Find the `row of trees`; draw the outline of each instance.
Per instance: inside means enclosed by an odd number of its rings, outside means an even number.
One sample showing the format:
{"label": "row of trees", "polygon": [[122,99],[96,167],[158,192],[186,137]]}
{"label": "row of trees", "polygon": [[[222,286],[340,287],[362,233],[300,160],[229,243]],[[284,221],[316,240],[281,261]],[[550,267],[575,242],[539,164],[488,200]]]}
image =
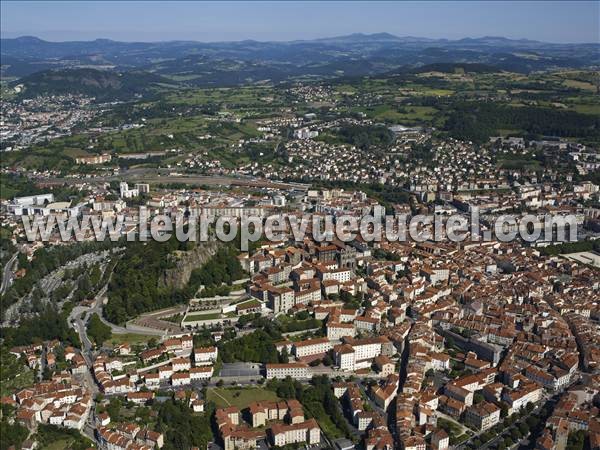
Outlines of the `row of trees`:
{"label": "row of trees", "polygon": [[580,252],[591,251],[600,251],[600,241],[583,240],[585,241],[570,242],[543,247],[541,251],[544,255],[551,256],[555,256],[560,254],[564,254]]}

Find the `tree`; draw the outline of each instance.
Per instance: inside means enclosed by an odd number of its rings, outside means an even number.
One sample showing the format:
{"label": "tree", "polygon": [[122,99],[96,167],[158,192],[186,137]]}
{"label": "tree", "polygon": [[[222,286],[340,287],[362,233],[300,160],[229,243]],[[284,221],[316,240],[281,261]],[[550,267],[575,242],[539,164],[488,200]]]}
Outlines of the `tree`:
{"label": "tree", "polygon": [[532,402],[528,402],[526,405],[526,410],[529,414],[532,410],[533,412],[534,407],[535,407],[533,403]]}
{"label": "tree", "polygon": [[309,318],[309,314],[308,311],[304,310],[305,311],[301,311],[296,314],[296,319],[301,320],[306,320]]}
{"label": "tree", "polygon": [[29,433],[27,429],[16,422],[11,424],[8,420],[7,417],[3,417],[0,423],[0,434],[2,437],[0,440],[0,450],[6,450],[14,446],[15,447],[20,448],[22,443],[27,437]]}
{"label": "tree", "polygon": [[288,363],[289,361],[289,356],[288,351],[286,346],[284,346],[281,351],[278,359],[280,363]]}
{"label": "tree", "polygon": [[121,417],[121,408],[123,407],[121,399],[118,397],[112,397],[109,402],[106,408],[106,411],[111,418],[112,421],[118,422]]}
{"label": "tree", "polygon": [[105,341],[109,340],[112,336],[111,328],[107,325],[102,322],[98,314],[94,313],[90,319],[87,326],[87,331],[88,335],[91,339],[97,346],[101,346]]}
{"label": "tree", "polygon": [[566,449],[569,450],[583,450],[585,442],[585,433],[582,429],[577,431],[569,434]]}
{"label": "tree", "polygon": [[157,404],[158,410],[158,417],[156,426],[156,430],[165,433],[165,438],[164,449],[168,450],[175,449],[183,449],[195,447],[206,448],[208,443],[213,440],[210,419],[214,411],[214,403],[210,402],[206,405],[206,409],[205,413],[199,416],[194,414],[191,408],[183,402],[172,399]]}
{"label": "tree", "polygon": [[275,339],[280,340],[282,335],[271,325],[266,325],[263,329],[259,329],[254,332],[226,342],[220,342],[219,350],[222,360],[226,363],[238,361],[250,362],[273,363],[279,362],[279,355],[274,344]]}

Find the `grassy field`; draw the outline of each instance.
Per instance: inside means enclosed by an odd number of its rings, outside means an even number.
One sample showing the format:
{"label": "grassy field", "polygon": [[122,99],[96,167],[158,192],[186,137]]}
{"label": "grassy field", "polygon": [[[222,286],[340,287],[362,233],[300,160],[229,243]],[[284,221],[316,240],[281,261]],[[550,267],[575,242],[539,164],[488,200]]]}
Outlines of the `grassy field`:
{"label": "grassy field", "polygon": [[596,92],[596,86],[593,84],[589,82],[571,79],[566,79],[563,83],[565,86],[592,92]]}
{"label": "grassy field", "polygon": [[[375,120],[391,122],[414,123],[421,123],[433,119],[434,114],[439,111],[436,108],[424,106],[406,106],[399,109],[389,105],[381,105],[374,108],[369,108],[363,111],[367,114],[368,117]],[[358,111],[362,109],[356,106],[355,110]]]}
{"label": "grassy field", "polygon": [[575,104],[569,109],[572,109],[577,112],[581,113],[586,114],[600,115],[600,104]]}
{"label": "grassy field", "polygon": [[220,314],[218,313],[211,313],[207,314],[196,314],[188,315],[184,320],[184,322],[198,321],[213,320],[220,318]]}
{"label": "grassy field", "polygon": [[212,401],[219,407],[235,406],[241,409],[245,408],[251,403],[255,401],[276,401],[281,399],[274,392],[261,388],[209,388],[207,392],[207,400]]}
{"label": "grassy field", "polygon": [[110,343],[113,345],[117,345],[125,343],[129,343],[131,345],[146,343],[151,339],[157,336],[128,333],[126,334],[113,334]]}

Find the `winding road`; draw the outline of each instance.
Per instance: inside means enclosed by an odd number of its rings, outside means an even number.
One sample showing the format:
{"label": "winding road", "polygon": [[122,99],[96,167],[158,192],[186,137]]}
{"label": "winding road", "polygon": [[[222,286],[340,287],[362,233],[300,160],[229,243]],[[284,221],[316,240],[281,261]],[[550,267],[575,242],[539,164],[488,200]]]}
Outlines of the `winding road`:
{"label": "winding road", "polygon": [[2,281],[0,287],[0,294],[4,294],[11,284],[14,276],[13,269],[14,264],[18,256],[19,252],[15,252],[15,253],[11,258],[6,264],[3,271],[2,277]]}

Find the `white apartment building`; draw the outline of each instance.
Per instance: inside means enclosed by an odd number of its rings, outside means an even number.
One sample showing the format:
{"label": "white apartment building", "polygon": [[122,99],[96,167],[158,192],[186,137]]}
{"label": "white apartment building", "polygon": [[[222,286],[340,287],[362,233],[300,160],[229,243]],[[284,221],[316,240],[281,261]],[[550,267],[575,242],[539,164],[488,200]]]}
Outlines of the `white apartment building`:
{"label": "white apartment building", "polygon": [[283,379],[289,376],[293,378],[310,378],[311,376],[308,365],[303,363],[275,363],[271,364],[266,364],[266,378],[271,379],[276,378]]}
{"label": "white apartment building", "polygon": [[510,392],[503,393],[502,398],[511,408],[514,411],[518,410],[526,406],[528,402],[535,403],[541,399],[542,393],[542,387],[535,383],[531,383],[522,387],[523,388]]}
{"label": "white apartment building", "polygon": [[338,340],[345,336],[349,336],[354,337],[356,334],[356,330],[353,324],[345,323],[332,323],[327,323],[327,338],[330,340]]}
{"label": "white apartment building", "polygon": [[190,369],[191,367],[191,363],[189,359],[190,358],[173,358],[171,361],[172,366],[174,372],[185,371]]}
{"label": "white apartment building", "polygon": [[380,320],[375,318],[369,317],[358,317],[354,319],[354,325],[356,329],[368,332],[373,332],[377,331],[380,327]]}
{"label": "white apartment building", "polygon": [[431,368],[437,371],[450,370],[450,356],[444,353],[439,353],[433,352],[430,353],[431,363]]}
{"label": "white apartment building", "polygon": [[270,287],[267,294],[268,306],[276,313],[285,313],[294,306],[295,302],[295,294],[293,290],[287,287]]}
{"label": "white apartment building", "polygon": [[171,377],[171,382],[172,386],[179,386],[186,385],[190,384],[191,380],[190,373],[188,372],[183,372],[181,373],[174,373]]}
{"label": "white apartment building", "polygon": [[342,344],[334,347],[335,364],[340,370],[345,371],[355,371],[355,352],[352,346],[346,344]]}
{"label": "white apartment building", "polygon": [[481,431],[489,429],[498,423],[500,419],[500,408],[492,403],[484,401],[467,409],[465,415],[465,421],[467,425],[470,425]]}
{"label": "white apartment building", "polygon": [[350,269],[342,268],[334,269],[319,271],[319,274],[322,281],[332,280],[337,281],[340,283],[344,283],[350,281],[352,277],[352,273]]}
{"label": "white apartment building", "polygon": [[382,345],[383,341],[382,337],[375,337],[373,338],[368,338],[358,339],[348,338],[344,339],[344,342],[350,345],[354,349],[355,353],[355,361],[360,361],[373,359],[378,356],[382,353]]}
{"label": "white apartment building", "polygon": [[200,347],[194,349],[194,361],[196,365],[203,365],[210,364],[216,361],[218,356],[218,351],[217,347],[212,346],[210,347]]}
{"label": "white apartment building", "polygon": [[158,371],[160,380],[166,380],[170,378],[173,374],[173,370],[172,366],[161,366],[163,367],[159,367]]}
{"label": "white apartment building", "polygon": [[299,304],[307,304],[311,302],[315,303],[321,300],[321,290],[318,286],[317,288],[312,288],[300,291],[294,293],[295,297],[294,298],[294,305]]}
{"label": "white apartment building", "polygon": [[320,429],[315,419],[309,419],[307,421],[295,424],[275,424],[271,427],[270,434],[273,445],[281,447],[289,444],[306,443],[310,445],[318,444],[320,441]]}
{"label": "white apartment building", "polygon": [[189,370],[190,377],[191,381],[202,380],[211,379],[213,372],[213,366],[203,366],[201,367],[194,367]]}
{"label": "white apartment building", "polygon": [[292,349],[293,354],[298,358],[326,353],[328,351],[332,348],[331,342],[326,338],[318,338],[316,339],[311,339],[294,343]]}

